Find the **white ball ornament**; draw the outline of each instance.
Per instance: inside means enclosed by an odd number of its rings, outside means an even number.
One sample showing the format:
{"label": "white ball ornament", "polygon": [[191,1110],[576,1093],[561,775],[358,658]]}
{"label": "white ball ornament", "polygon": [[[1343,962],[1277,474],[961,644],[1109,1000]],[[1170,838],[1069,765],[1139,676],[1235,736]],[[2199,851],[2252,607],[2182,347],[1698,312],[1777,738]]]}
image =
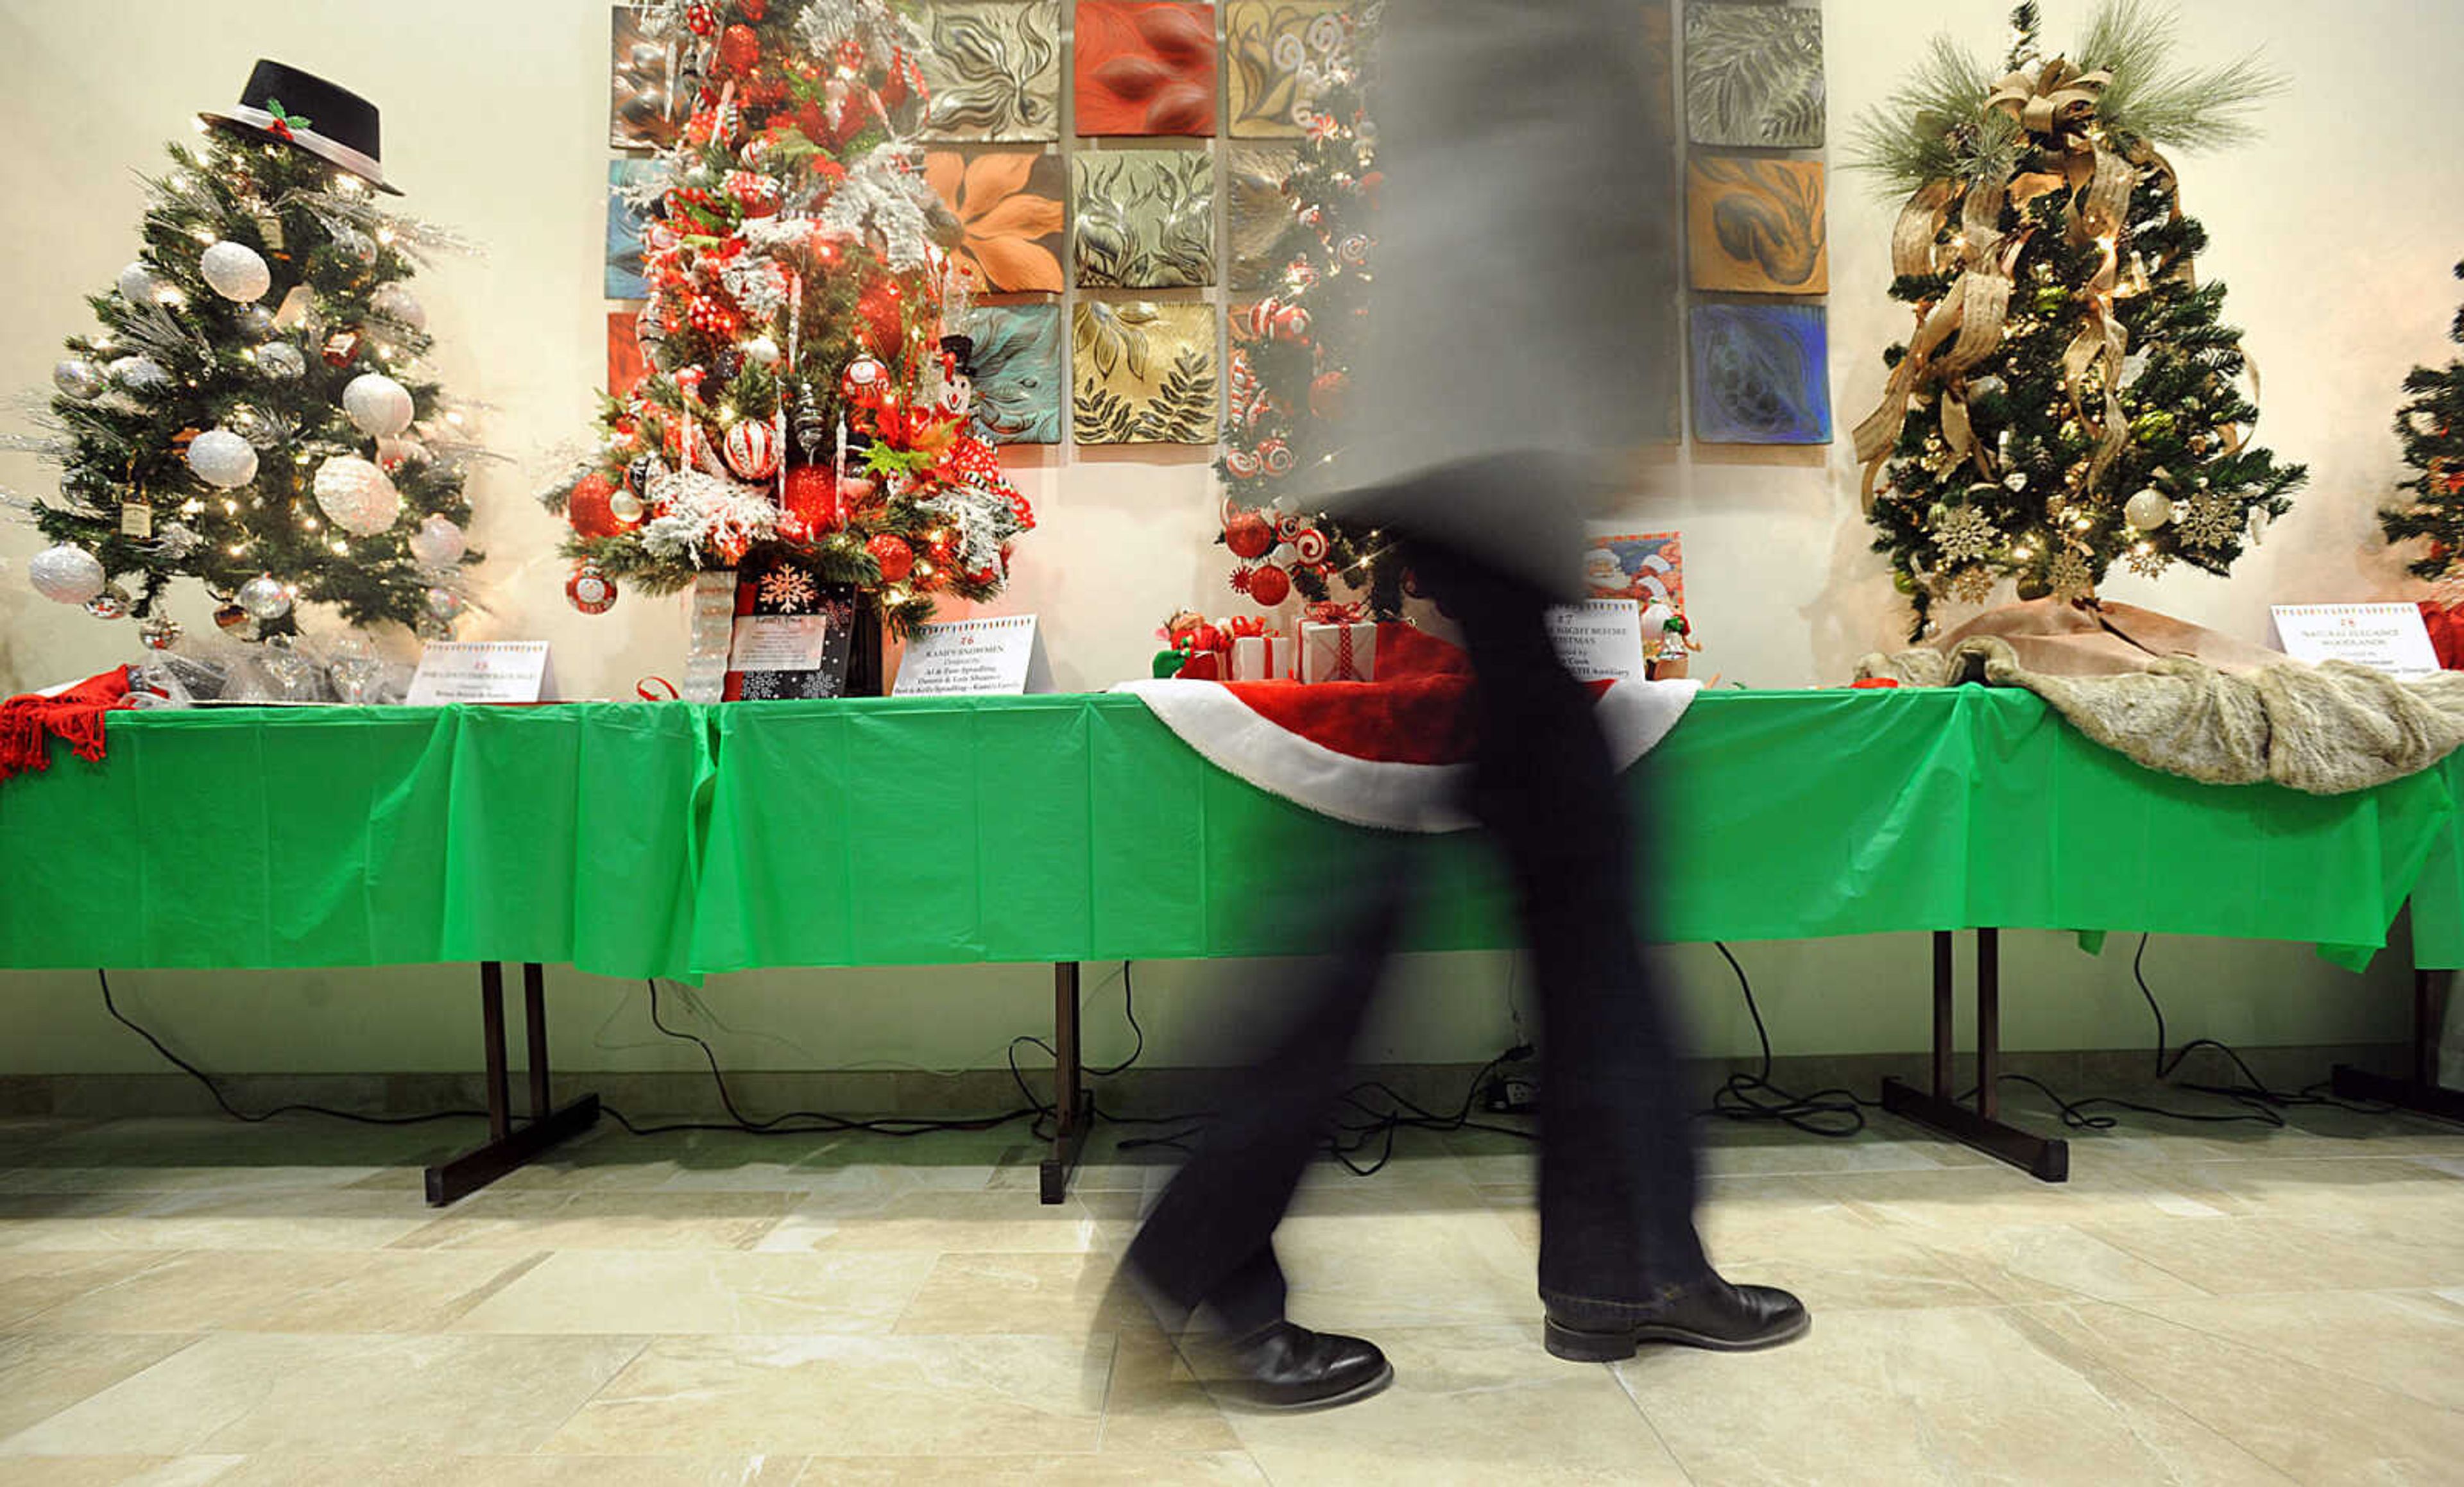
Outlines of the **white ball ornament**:
{"label": "white ball ornament", "polygon": [[126,265],[118,274],[116,284],[119,295],[132,304],[143,306],[158,303],[165,285],[148,264],[141,259]]}
{"label": "white ball ornament", "polygon": [[419,300],[400,281],[381,285],[370,297],[370,308],[378,316],[394,321],[415,332],[425,332],[428,322],[427,312]]}
{"label": "white ball ornament", "polygon": [[200,273],[216,295],[237,303],[249,304],[262,297],[271,289],[272,272],[263,257],[244,244],[222,239],[207,247],[200,257]]}
{"label": "white ball ornament", "polygon": [[383,373],[365,373],[352,380],[344,388],[341,401],[346,413],[362,431],[381,439],[395,437],[410,426],[414,412],[413,401],[407,389]]}
{"label": "white ball ornament", "polygon": [[261,575],[242,585],[237,594],[237,603],[252,618],[261,622],[273,622],[288,614],[293,606],[293,596],[286,586],[269,575]]}
{"label": "white ball ornament", "polygon": [[106,376],[93,362],[79,358],[72,358],[56,362],[53,372],[54,384],[62,394],[80,402],[89,401],[100,395],[107,387]]}
{"label": "white ball ornament", "polygon": [[373,536],[390,529],[401,515],[402,498],[391,481],[377,465],[355,456],[337,456],[322,463],[313,480],[313,491],[319,509],[336,526],[360,536]]}
{"label": "white ball ornament", "polygon": [[618,520],[627,524],[638,523],[646,514],[646,506],[642,499],[629,489],[620,488],[608,499],[609,512]]}
{"label": "white ball ornament", "polygon": [[124,389],[131,392],[145,393],[156,391],[168,386],[171,382],[170,374],[159,363],[144,356],[133,355],[115,360],[108,366],[109,376]]}
{"label": "white ball ornament", "polygon": [[253,481],[258,470],[258,453],[246,438],[231,429],[219,427],[199,434],[190,444],[187,455],[187,463],[200,479],[218,489],[231,490]]}
{"label": "white ball ornament", "polygon": [[2152,489],[2145,489],[2131,496],[2124,505],[2124,517],[2131,527],[2143,532],[2153,531],[2167,524],[2174,515],[2173,504],[2164,493]]}
{"label": "white ball ornament", "polygon": [[423,567],[434,569],[451,568],[459,562],[467,549],[467,536],[458,526],[445,516],[430,514],[407,539],[407,545],[414,560]]}
{"label": "white ball ornament", "polygon": [[781,359],[781,350],[776,341],[765,335],[745,343],[741,349],[748,361],[766,366],[776,365]]}
{"label": "white ball ornament", "polygon": [[28,576],[34,588],[47,599],[65,604],[82,604],[103,593],[108,579],[99,559],[90,552],[67,543],[44,549],[28,561]]}

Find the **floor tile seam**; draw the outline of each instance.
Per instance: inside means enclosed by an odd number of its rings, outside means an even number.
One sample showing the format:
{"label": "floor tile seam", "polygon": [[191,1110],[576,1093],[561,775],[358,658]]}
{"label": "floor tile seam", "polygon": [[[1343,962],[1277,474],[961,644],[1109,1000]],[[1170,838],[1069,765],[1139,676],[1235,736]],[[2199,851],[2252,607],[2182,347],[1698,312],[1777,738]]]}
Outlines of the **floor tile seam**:
{"label": "floor tile seam", "polygon": [[[107,1383],[0,1439],[0,1459],[38,1459],[49,1456],[74,1454],[70,1453],[24,1453],[11,1450],[13,1443],[69,1411],[82,1407],[103,1393],[134,1381],[180,1357],[216,1335],[209,1333],[192,1334],[186,1345],[171,1349],[141,1368]],[[191,1449],[170,1454],[175,1455],[200,1454]],[[214,1428],[219,1430],[231,1423],[227,1420]],[[83,1334],[55,1334],[54,1336],[78,1336]]]}
{"label": "floor tile seam", "polygon": [[1660,1429],[1623,1370],[1606,1364],[1598,1366],[1606,1368],[1613,1382],[1661,1448],[1665,1458],[1690,1487],[1696,1480],[1674,1447]]}
{"label": "floor tile seam", "polygon": [[[2219,1332],[2202,1324],[2155,1312],[2127,1301],[2109,1303],[2159,1323],[2182,1327],[2212,1341],[2255,1355],[2270,1362],[2310,1368],[2343,1377],[2347,1383],[2380,1393],[2411,1401],[2441,1412],[2455,1412],[2453,1403],[2427,1398],[2403,1382],[2383,1381],[2327,1367],[2304,1356],[2271,1344]],[[2347,1288],[2311,1292],[2261,1293],[2253,1299],[2239,1296],[2214,1298],[2228,1302],[2279,1296],[2362,1296],[2435,1295],[2426,1288]],[[2459,1341],[2464,1341],[2464,1326],[2459,1326]]]}
{"label": "floor tile seam", "polygon": [[[558,1455],[547,1447],[618,1380],[624,1377],[658,1341],[656,1337],[639,1334],[610,1334],[614,1337],[632,1336],[636,1345],[590,1391],[552,1425],[538,1434],[526,1455]],[[495,1334],[490,1340],[543,1336],[539,1334]],[[572,1339],[550,1334],[561,1342]]]}

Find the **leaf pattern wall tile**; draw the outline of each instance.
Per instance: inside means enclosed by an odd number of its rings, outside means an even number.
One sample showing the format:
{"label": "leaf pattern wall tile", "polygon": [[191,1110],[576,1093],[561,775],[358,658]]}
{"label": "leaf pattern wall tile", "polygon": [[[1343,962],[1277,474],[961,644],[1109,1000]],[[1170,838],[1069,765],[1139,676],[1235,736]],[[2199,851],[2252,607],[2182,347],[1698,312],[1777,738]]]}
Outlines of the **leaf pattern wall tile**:
{"label": "leaf pattern wall tile", "polygon": [[1213,164],[1209,152],[1201,149],[1082,153],[1073,158],[1077,206],[1075,255],[1079,286],[1139,289],[1210,286],[1217,278]]}
{"label": "leaf pattern wall tile", "polygon": [[1220,407],[1216,310],[1207,304],[1081,301],[1073,313],[1073,404],[1076,440],[1083,445],[1157,444],[1212,445],[1216,440]]}
{"label": "leaf pattern wall tile", "polygon": [[932,94],[924,136],[933,141],[1012,142],[1059,141],[1062,42],[1060,0],[935,0],[920,17],[932,45],[920,60]]}
{"label": "leaf pattern wall tile", "polygon": [[1083,136],[1214,136],[1217,126],[1218,58],[1214,5],[1155,0],[1077,0],[1074,80],[1076,131]]}
{"label": "leaf pattern wall tile", "polygon": [[1691,318],[1694,425],[1697,441],[1714,444],[1816,445],[1831,441],[1832,424],[1828,377],[1826,318],[1819,307],[1771,304],[1705,304],[1696,306]]}
{"label": "leaf pattern wall tile", "polygon": [[1062,442],[1063,375],[1061,307],[1051,304],[977,305],[963,324],[973,345],[974,425],[979,435],[997,444],[1058,444]]}
{"label": "leaf pattern wall tile", "polygon": [[1689,164],[1687,178],[1688,245],[1692,286],[1705,291],[1802,295],[1827,294],[1828,271],[1824,169],[1817,162],[1698,155]]}
{"label": "leaf pattern wall tile", "polygon": [[1039,150],[990,149],[975,151],[928,151],[925,156],[926,181],[960,223],[963,237],[955,254],[959,265],[982,291],[1060,293],[1067,287],[1060,260],[1066,230],[1065,177],[1061,157]]}
{"label": "leaf pattern wall tile", "polygon": [[1815,149],[1824,142],[1826,107],[1820,11],[1782,4],[1689,4],[1686,8],[1685,71],[1689,135],[1696,144]]}
{"label": "leaf pattern wall tile", "polygon": [[672,143],[680,132],[683,120],[671,113],[670,73],[667,47],[642,35],[637,10],[627,3],[612,7],[610,66],[610,144],[618,149],[663,149]]}
{"label": "leaf pattern wall tile", "polygon": [[1300,117],[1313,99],[1316,77],[1345,54],[1351,38],[1343,20],[1343,0],[1233,0],[1226,10],[1226,52],[1230,74],[1230,134],[1249,138],[1299,138],[1306,132]]}
{"label": "leaf pattern wall tile", "polygon": [[1225,273],[1229,287],[1237,292],[1254,292],[1278,286],[1287,266],[1277,249],[1294,224],[1292,204],[1283,193],[1298,159],[1294,146],[1271,144],[1243,144],[1231,147],[1228,158],[1229,202],[1227,212],[1231,259]]}

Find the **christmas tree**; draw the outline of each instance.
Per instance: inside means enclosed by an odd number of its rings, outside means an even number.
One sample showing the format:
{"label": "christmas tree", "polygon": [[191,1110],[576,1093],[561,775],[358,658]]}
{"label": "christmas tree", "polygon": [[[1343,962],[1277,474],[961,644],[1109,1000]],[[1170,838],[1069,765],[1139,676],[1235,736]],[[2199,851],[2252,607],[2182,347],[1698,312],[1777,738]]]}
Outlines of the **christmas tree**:
{"label": "christmas tree", "polygon": [[2250,138],[2250,111],[2281,84],[2253,58],[2194,72],[2173,64],[2172,16],[2134,0],[2107,0],[2070,58],[2042,56],[2035,5],[2014,11],[2015,45],[2000,75],[1945,37],[1883,112],[1866,119],[1859,165],[1908,199],[1895,235],[1893,297],[1915,307],[1916,335],[1885,355],[1891,377],[1881,407],[1856,431],[1869,514],[1924,636],[1941,599],[1982,603],[2007,576],[2022,597],[2090,601],[2115,561],[2151,578],[2178,561],[2221,576],[2306,481],[2306,472],[2248,443],[2257,411],[2240,383],[2247,367],[2238,331],[2221,323],[2225,286],[2199,282],[2192,267],[2208,237],[2183,210],[2176,172],[2158,147],[2207,148]]}
{"label": "christmas tree", "polygon": [[[466,603],[465,463],[473,453],[421,361],[429,347],[424,310],[407,287],[416,251],[451,245],[443,231],[378,208],[370,182],[307,146],[323,142],[313,117],[285,113],[273,98],[268,131],[231,119],[215,123],[199,145],[170,145],[170,171],[148,182],[143,253],[120,273],[115,291],[89,297],[102,330],[68,340],[40,448],[60,466],[58,499],[32,502],[33,521],[53,544],[28,564],[39,591],[105,619],[137,616],[146,645],[167,647],[181,631],[161,609],[176,578],[199,578],[219,602],[218,623],[243,640],[297,634],[297,602],[331,604],[354,626],[390,621],[443,634]],[[355,97],[318,83],[324,96],[365,109]]]}
{"label": "christmas tree", "polygon": [[[2381,513],[2381,524],[2390,543],[2428,537],[2428,552],[2409,565],[2413,575],[2439,584],[2442,601],[2453,605],[2464,587],[2464,361],[2452,361],[2443,369],[2416,366],[2403,383],[2409,398],[2395,419],[2407,464],[2418,473],[2403,487],[2411,497]],[[2464,311],[2458,313],[2449,338],[2464,345]],[[2457,265],[2456,275],[2464,279],[2464,264]]]}
{"label": "christmas tree", "polygon": [[1221,537],[1238,560],[1231,586],[1264,607],[1279,605],[1296,589],[1310,601],[1327,601],[1342,591],[1361,593],[1375,619],[1400,618],[1405,578],[1401,555],[1376,533],[1314,514],[1290,493],[1294,476],[1339,449],[1350,367],[1363,333],[1375,244],[1372,220],[1379,180],[1371,123],[1365,114],[1363,67],[1382,8],[1373,3],[1361,14],[1341,16],[1341,42],[1308,62],[1305,135],[1284,191],[1291,207],[1291,224],[1269,255],[1286,264],[1276,293],[1235,314],[1229,364],[1230,410],[1219,468],[1226,488]]}
{"label": "christmas tree", "polygon": [[618,580],[671,593],[706,572],[794,570],[804,583],[853,585],[896,634],[931,618],[938,595],[985,601],[1004,586],[1011,540],[1033,525],[1028,504],[1003,480],[995,449],[970,432],[964,339],[942,334],[963,317],[964,277],[950,265],[957,229],[921,174],[925,92],[917,59],[927,43],[920,29],[887,0],[654,0],[639,11],[642,35],[666,49],[675,72],[667,95],[690,111],[680,137],[632,189],[645,211],[644,273],[653,295],[637,320],[649,376],[605,406],[601,454],[545,496],[570,521],[575,603],[595,611],[612,601]]}

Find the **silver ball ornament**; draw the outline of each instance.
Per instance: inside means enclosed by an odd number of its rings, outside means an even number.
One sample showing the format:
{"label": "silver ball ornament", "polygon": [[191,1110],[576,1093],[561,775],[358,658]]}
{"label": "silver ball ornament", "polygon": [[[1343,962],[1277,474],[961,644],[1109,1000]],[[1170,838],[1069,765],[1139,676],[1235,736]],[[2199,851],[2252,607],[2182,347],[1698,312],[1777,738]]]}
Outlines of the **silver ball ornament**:
{"label": "silver ball ornament", "polygon": [[206,247],[199,260],[199,272],[210,289],[225,298],[242,304],[253,303],[269,292],[272,282],[271,270],[262,256],[245,244],[223,239]]}
{"label": "silver ball ornament", "polygon": [[184,633],[181,625],[175,621],[159,616],[141,622],[140,638],[143,645],[152,650],[167,650],[176,645]]}
{"label": "silver ball ornament", "polygon": [[236,322],[242,334],[252,340],[261,342],[271,338],[277,328],[274,314],[260,305],[251,305],[236,316]]}
{"label": "silver ball ornament", "polygon": [[55,385],[62,394],[80,402],[93,400],[107,389],[108,383],[103,372],[90,361],[77,357],[56,362],[52,374]]}
{"label": "silver ball ornament", "polygon": [[2144,489],[2130,497],[2124,505],[2124,517],[2130,526],[2142,532],[2153,531],[2168,523],[2175,514],[2173,504],[2164,493],[2153,489]]}
{"label": "silver ball ornament", "polygon": [[218,489],[229,490],[243,486],[255,477],[259,463],[256,450],[244,436],[224,426],[200,433],[190,444],[186,457],[189,466],[202,481]]}
{"label": "silver ball ornament", "polygon": [[397,436],[409,426],[415,412],[410,392],[385,374],[370,372],[355,377],[345,387],[341,400],[347,414],[362,431],[382,440]]}
{"label": "silver ball ornament", "polygon": [[166,285],[143,259],[127,264],[117,275],[116,286],[120,295],[130,303],[141,306],[158,303]]}
{"label": "silver ball ornament", "polygon": [[107,369],[111,379],[127,391],[138,393],[149,393],[167,387],[172,380],[169,373],[158,362],[143,355],[132,355],[112,361]]}
{"label": "silver ball ornament", "polygon": [[362,264],[373,263],[377,255],[377,245],[372,238],[353,228],[343,227],[335,231],[333,242],[336,250],[347,257]]}
{"label": "silver ball ornament", "polygon": [[419,300],[399,280],[380,286],[371,296],[370,309],[377,316],[392,320],[415,332],[425,332],[428,321],[427,312]]}
{"label": "silver ball ornament", "polygon": [[28,561],[27,572],[32,585],[46,598],[66,604],[81,604],[102,593],[108,579],[99,559],[92,553],[71,544],[60,544],[42,550]]}
{"label": "silver ball ornament", "polygon": [[288,341],[277,340],[269,342],[257,348],[254,358],[258,369],[272,379],[282,381],[294,381],[303,376],[306,370],[306,359],[297,346]]}
{"label": "silver ball ornament", "polygon": [[406,541],[412,558],[423,567],[434,569],[451,568],[459,562],[467,549],[467,536],[455,523],[441,515],[431,514],[425,519]]}
{"label": "silver ball ornament", "polygon": [[436,585],[426,590],[425,602],[429,615],[438,622],[449,624],[462,614],[466,603],[461,596],[450,589]]}
{"label": "silver ball ornament", "polygon": [[294,602],[294,596],[288,587],[269,575],[261,575],[242,585],[237,594],[237,603],[250,617],[261,623],[275,621],[290,613]]}
{"label": "silver ball ornament", "polygon": [[355,456],[337,456],[324,462],[314,476],[313,491],[319,509],[337,526],[361,536],[372,536],[390,529],[401,515],[402,498],[390,480],[377,465]]}
{"label": "silver ball ornament", "polygon": [[233,405],[226,415],[222,426],[245,439],[250,445],[260,450],[270,449],[282,442],[283,430],[278,421],[253,404],[243,403]]}
{"label": "silver ball ornament", "polygon": [[745,343],[741,349],[748,361],[766,366],[775,366],[781,359],[781,350],[776,341],[765,335]]}
{"label": "silver ball ornament", "polygon": [[113,621],[127,618],[132,602],[131,597],[123,587],[111,582],[99,593],[85,602],[84,607],[91,616],[100,620]]}

